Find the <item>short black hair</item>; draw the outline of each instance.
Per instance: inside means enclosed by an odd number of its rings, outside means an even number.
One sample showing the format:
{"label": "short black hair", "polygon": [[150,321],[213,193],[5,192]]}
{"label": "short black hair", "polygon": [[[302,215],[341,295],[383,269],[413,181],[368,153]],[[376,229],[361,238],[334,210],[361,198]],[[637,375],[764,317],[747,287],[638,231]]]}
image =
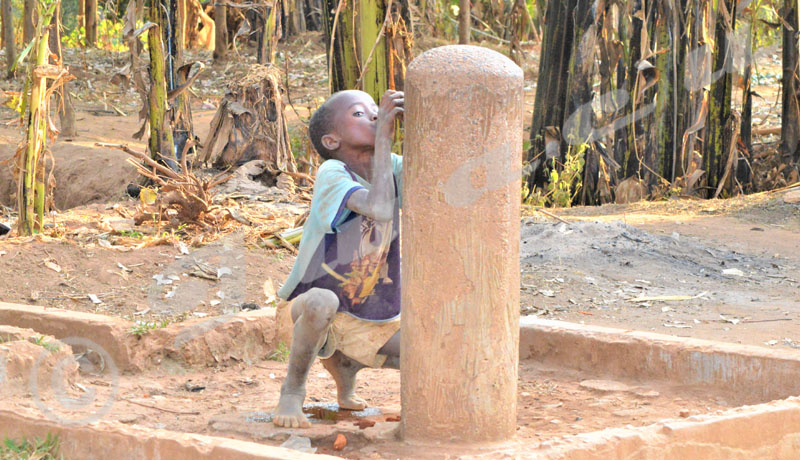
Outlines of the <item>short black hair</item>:
{"label": "short black hair", "polygon": [[333,158],[334,152],[326,148],[322,142],[322,137],[333,131],[335,127],[334,125],[336,113],[331,103],[333,96],[319,106],[313,114],[309,123],[309,136],[314,147],[320,156],[325,160]]}

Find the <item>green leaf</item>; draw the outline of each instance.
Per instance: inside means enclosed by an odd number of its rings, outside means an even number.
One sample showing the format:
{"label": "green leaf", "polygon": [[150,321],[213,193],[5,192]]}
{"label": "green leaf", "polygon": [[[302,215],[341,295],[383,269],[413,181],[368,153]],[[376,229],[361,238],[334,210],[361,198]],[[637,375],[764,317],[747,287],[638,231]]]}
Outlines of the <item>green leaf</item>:
{"label": "green leaf", "polygon": [[20,54],[11,69],[11,71],[15,71],[17,68],[24,60],[30,52],[36,40],[32,40],[25,48]]}

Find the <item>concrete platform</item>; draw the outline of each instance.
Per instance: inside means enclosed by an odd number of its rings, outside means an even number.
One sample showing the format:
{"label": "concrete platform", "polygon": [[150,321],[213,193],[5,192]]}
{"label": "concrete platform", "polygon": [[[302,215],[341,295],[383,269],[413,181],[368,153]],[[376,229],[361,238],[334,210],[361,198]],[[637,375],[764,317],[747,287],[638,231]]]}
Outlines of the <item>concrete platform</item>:
{"label": "concrete platform", "polygon": [[[375,426],[362,430],[352,423],[341,422],[319,425],[310,431],[277,429],[254,414],[236,414],[211,420],[210,431],[276,443],[294,433],[326,444],[340,432],[357,445],[369,445],[372,451],[407,458],[430,458],[434,451],[446,453],[451,458],[514,458],[540,460],[683,460],[687,459],[794,460],[800,458],[800,397],[800,352],[756,347],[528,318],[520,322],[520,359],[576,370],[596,378],[648,382],[658,381],[737,392],[748,406],[680,419],[667,419],[642,427],[617,427],[549,440],[535,446],[521,440],[476,451],[476,446],[428,450],[407,445],[395,439],[397,424],[378,420]],[[113,358],[128,362],[131,371],[141,362],[141,348],[151,348],[149,356],[166,356],[191,349],[206,351],[190,355],[216,359],[230,359],[236,352],[255,357],[270,345],[275,316],[270,311],[184,323],[155,332],[146,346],[132,346],[127,323],[105,317],[0,303],[0,324],[26,327],[58,337],[84,334],[116,353]],[[222,438],[146,429],[105,421],[83,426],[63,426],[49,420],[33,409],[20,412],[0,409],[0,425],[3,435],[11,437],[40,436],[50,433],[61,435],[64,457],[87,460],[159,458],[226,459],[290,459],[333,458]]]}

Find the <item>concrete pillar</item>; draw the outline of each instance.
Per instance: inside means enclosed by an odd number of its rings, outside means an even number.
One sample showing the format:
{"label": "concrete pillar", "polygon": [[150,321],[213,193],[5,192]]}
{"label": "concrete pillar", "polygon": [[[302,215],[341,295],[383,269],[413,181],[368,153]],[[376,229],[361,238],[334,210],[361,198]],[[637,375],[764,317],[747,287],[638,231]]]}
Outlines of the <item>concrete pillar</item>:
{"label": "concrete pillar", "polygon": [[430,49],[411,62],[406,78],[402,269],[402,434],[407,441],[473,442],[505,440],[513,436],[516,429],[516,397],[518,366],[520,272],[519,267],[521,162],[523,119],[523,71],[510,60],[497,52],[478,47],[457,45]]}

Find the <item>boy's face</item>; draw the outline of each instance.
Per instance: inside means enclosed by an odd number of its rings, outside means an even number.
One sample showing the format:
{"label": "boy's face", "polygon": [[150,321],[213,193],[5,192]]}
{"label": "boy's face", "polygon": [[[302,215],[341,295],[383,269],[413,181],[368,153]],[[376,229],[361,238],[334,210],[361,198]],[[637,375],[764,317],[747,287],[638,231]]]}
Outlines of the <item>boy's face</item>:
{"label": "boy's face", "polygon": [[339,93],[334,101],[336,114],[334,121],[335,130],[322,138],[324,142],[326,137],[338,145],[332,150],[345,149],[361,150],[366,149],[374,149],[375,141],[378,107],[370,95],[364,92],[352,90]]}

